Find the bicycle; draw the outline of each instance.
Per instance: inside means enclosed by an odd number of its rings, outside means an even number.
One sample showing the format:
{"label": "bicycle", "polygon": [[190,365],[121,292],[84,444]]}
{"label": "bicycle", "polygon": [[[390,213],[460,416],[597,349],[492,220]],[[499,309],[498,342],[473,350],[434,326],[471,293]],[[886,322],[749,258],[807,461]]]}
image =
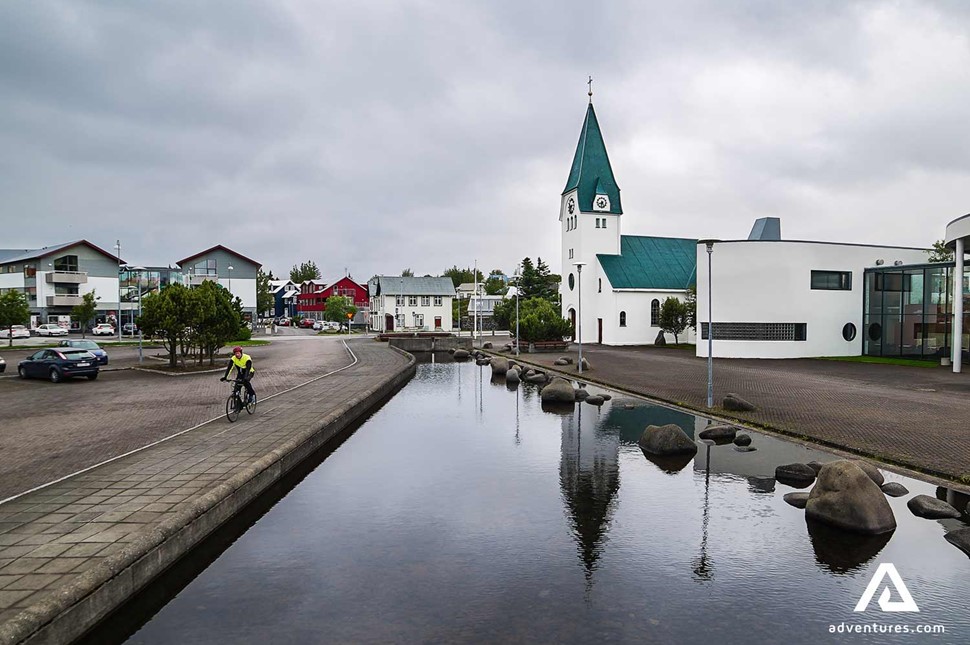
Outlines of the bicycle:
{"label": "bicycle", "polygon": [[238,418],[244,408],[250,415],[254,413],[257,405],[257,399],[255,394],[244,399],[241,393],[244,389],[243,385],[244,381],[237,378],[232,380],[233,386],[232,392],[226,402],[226,415],[229,422],[235,422]]}

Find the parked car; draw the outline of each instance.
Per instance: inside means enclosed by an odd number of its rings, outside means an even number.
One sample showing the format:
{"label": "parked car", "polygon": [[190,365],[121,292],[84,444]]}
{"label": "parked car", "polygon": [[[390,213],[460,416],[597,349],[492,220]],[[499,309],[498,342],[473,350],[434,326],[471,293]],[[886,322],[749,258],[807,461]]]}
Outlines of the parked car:
{"label": "parked car", "polygon": [[280,326],[290,326],[290,320],[286,318],[281,318],[277,320],[277,325]]}
{"label": "parked car", "polygon": [[91,332],[95,335],[114,335],[115,331],[114,327],[108,323],[99,323],[92,328]]}
{"label": "parked car", "polygon": [[304,318],[300,320],[299,327],[302,328],[312,328],[315,320],[308,318]]}
{"label": "parked car", "polygon": [[0,338],[30,338],[30,331],[25,325],[14,325],[10,328],[4,328],[0,329]]}
{"label": "parked car", "polygon": [[1,356],[0,359],[0,373],[2,373],[5,371],[6,365],[5,361]]}
{"label": "parked car", "polygon": [[93,341],[81,339],[60,340],[59,346],[83,349],[88,351],[95,355],[100,365],[107,365],[109,360],[107,352]]}
{"label": "parked car", "polygon": [[98,359],[90,351],[80,348],[54,348],[39,350],[18,364],[18,373],[21,378],[47,378],[54,383],[77,376],[85,376],[91,380],[95,380],[99,373]]}
{"label": "parked car", "polygon": [[138,328],[136,324],[132,323],[125,323],[122,328],[123,334],[129,335],[133,335],[138,332]]}
{"label": "parked car", "polygon": [[324,327],[324,321],[314,321],[312,328],[315,331],[319,331],[323,329]]}
{"label": "parked car", "polygon": [[65,336],[69,333],[67,329],[57,324],[42,324],[35,329],[37,336]]}
{"label": "parked car", "polygon": [[337,331],[341,329],[342,325],[335,321],[326,321],[326,329]]}

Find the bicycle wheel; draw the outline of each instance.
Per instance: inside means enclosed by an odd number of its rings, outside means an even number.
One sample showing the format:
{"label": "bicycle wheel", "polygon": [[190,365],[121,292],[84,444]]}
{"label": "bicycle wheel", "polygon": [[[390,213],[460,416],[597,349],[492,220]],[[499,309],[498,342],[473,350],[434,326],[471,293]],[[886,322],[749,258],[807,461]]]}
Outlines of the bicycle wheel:
{"label": "bicycle wheel", "polygon": [[241,407],[238,403],[238,397],[235,395],[230,395],[227,400],[226,405],[226,415],[229,422],[235,422],[238,418],[241,411]]}
{"label": "bicycle wheel", "polygon": [[257,398],[254,393],[251,400],[247,399],[246,409],[249,414],[253,414],[256,408],[257,402]]}

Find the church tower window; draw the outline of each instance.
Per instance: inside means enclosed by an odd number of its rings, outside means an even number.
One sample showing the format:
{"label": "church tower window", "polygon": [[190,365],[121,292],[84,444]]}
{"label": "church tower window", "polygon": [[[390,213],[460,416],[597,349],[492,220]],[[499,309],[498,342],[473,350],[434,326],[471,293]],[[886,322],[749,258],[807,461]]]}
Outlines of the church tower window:
{"label": "church tower window", "polygon": [[653,299],[651,303],[651,326],[655,327],[659,326],[660,308],[660,303],[658,299]]}

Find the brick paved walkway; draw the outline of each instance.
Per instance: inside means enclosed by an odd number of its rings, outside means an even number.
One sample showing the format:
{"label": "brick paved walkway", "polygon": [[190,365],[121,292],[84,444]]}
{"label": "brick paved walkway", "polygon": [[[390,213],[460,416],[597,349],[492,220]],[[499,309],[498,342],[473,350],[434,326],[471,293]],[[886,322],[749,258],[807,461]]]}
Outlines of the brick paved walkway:
{"label": "brick paved walkway", "polygon": [[[376,394],[409,365],[405,356],[371,340],[349,343],[360,361],[353,366],[274,397],[262,399],[254,416],[243,413],[239,421],[230,425],[224,417],[175,438],[0,505],[0,643],[16,642],[108,580],[115,579],[129,567],[153,548],[176,535],[197,516],[257,477],[279,477],[279,461],[317,429],[326,428],[337,416],[361,406],[365,393]],[[343,366],[352,362],[340,343]],[[333,366],[318,363],[315,376]]]}
{"label": "brick paved walkway", "polygon": [[[949,368],[934,367],[926,368],[802,359],[783,360],[714,359],[714,397],[717,414],[952,480],[970,474],[970,374],[953,374]],[[707,361],[686,350],[641,347],[583,346],[583,352],[593,368],[586,376],[590,380],[696,410],[706,410]],[[757,413],[727,412],[718,406],[728,392],[734,392],[758,406]],[[559,354],[522,354],[522,360],[550,367]],[[567,354],[575,360],[577,355],[575,344]],[[575,365],[567,368],[575,376]]]}

